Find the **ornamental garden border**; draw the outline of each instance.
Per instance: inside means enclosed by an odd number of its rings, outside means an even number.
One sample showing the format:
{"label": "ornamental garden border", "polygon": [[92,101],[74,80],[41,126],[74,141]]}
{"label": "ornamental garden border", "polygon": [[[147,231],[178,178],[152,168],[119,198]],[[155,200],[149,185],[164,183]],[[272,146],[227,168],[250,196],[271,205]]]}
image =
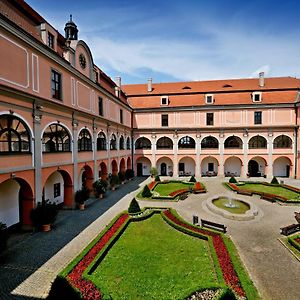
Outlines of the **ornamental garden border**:
{"label": "ornamental garden border", "polygon": [[[218,278],[234,291],[239,297],[250,299],[259,299],[258,293],[251,280],[245,270],[239,258],[237,251],[229,238],[223,234],[215,231],[201,228],[192,225],[180,218],[175,210],[171,209],[159,209],[155,208],[149,213],[142,214],[138,217],[131,217],[126,211],[115,217],[107,227],[66,267],[56,278],[52,286],[48,299],[57,299],[57,295],[62,299],[107,299],[108,295],[103,291],[100,292],[94,284],[85,278],[85,274],[90,273],[101,261],[122,234],[130,222],[140,221],[150,217],[155,213],[160,213],[163,219],[173,227],[182,232],[208,241]],[[219,299],[231,290],[225,289]]]}

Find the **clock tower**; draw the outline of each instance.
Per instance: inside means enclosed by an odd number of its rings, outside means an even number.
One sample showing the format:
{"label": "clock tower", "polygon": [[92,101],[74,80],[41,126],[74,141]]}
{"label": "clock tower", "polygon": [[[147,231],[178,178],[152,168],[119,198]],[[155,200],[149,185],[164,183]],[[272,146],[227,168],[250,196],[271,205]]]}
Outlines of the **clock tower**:
{"label": "clock tower", "polygon": [[78,38],[78,31],[77,26],[72,20],[72,15],[70,15],[70,19],[66,24],[64,29],[65,31],[65,36],[66,40],[77,40]]}

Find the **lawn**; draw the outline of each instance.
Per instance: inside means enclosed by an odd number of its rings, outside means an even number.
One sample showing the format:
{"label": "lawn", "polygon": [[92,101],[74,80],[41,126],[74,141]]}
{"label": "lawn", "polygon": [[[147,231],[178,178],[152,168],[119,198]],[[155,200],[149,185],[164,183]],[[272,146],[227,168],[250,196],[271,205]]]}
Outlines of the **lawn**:
{"label": "lawn", "polygon": [[182,233],[176,230],[163,221],[160,215],[154,215],[151,218],[141,222],[132,222],[91,275],[89,275],[89,279],[102,291],[106,291],[113,299],[182,299],[188,296],[192,292],[204,288],[219,286],[213,262],[210,253],[208,242]]}
{"label": "lawn", "polygon": [[189,187],[193,188],[194,184],[195,183],[191,183],[173,182],[170,182],[166,183],[158,183],[153,190],[153,191],[157,192],[162,196],[168,196],[171,192],[182,189],[189,189]]}
{"label": "lawn", "polygon": [[283,187],[277,186],[270,186],[261,184],[253,183],[246,183],[243,185],[238,185],[239,190],[240,189],[244,189],[261,192],[273,194],[285,197],[289,199],[298,199],[298,198],[300,195],[300,194],[290,190]]}

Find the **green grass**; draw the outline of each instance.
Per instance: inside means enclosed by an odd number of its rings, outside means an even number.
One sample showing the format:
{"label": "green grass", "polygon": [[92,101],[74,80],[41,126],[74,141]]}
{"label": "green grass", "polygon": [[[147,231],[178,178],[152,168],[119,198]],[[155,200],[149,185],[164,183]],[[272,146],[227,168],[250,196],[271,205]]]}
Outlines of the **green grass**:
{"label": "green grass", "polygon": [[153,190],[153,191],[157,192],[162,196],[168,196],[171,192],[182,189],[187,189],[190,187],[192,188],[194,185],[194,183],[190,183],[174,182],[171,182],[167,183],[158,183]]}
{"label": "green grass", "polygon": [[299,193],[292,191],[283,187],[277,186],[271,186],[255,183],[246,183],[243,185],[239,185],[238,188],[241,189],[247,189],[249,190],[261,192],[273,194],[285,197],[289,199],[298,199],[299,195],[300,197]]}
{"label": "green grass", "polygon": [[219,208],[223,209],[231,213],[236,214],[243,214],[250,209],[250,206],[244,202],[242,201],[232,199],[232,203],[237,205],[238,206],[233,208],[231,207],[226,207],[225,204],[229,203],[229,199],[224,197],[221,197],[213,201],[213,204]]}
{"label": "green grass", "polygon": [[114,299],[183,299],[189,295],[194,291],[206,288],[216,287],[220,286],[224,287],[223,283],[218,283],[214,264],[210,254],[209,245],[207,241],[186,235],[173,229],[173,228],[163,221],[160,215],[155,215],[150,218],[141,222],[131,222],[120,238],[110,250],[103,260],[92,274],[88,276],[101,291],[104,291]]}

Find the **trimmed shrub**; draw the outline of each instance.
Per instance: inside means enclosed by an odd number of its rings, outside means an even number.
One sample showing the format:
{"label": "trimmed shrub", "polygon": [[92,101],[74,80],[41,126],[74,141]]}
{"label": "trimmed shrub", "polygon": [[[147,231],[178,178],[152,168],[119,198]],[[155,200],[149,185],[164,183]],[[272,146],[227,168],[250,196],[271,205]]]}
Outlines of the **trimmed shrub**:
{"label": "trimmed shrub", "polygon": [[76,191],[75,196],[75,202],[78,204],[84,204],[84,203],[89,197],[89,191],[87,187],[83,186],[82,187],[80,190]]}
{"label": "trimmed shrub", "polygon": [[133,198],[129,206],[128,211],[131,214],[142,212],[141,211],[140,207],[136,199],[134,198]]}
{"label": "trimmed shrub", "polygon": [[119,184],[119,176],[117,175],[112,175],[110,179],[110,186],[113,187],[114,187]]}
{"label": "trimmed shrub", "polygon": [[126,178],[125,177],[125,172],[119,172],[118,174],[119,180],[120,182],[124,182]]}
{"label": "trimmed shrub", "polygon": [[149,185],[145,185],[145,186],[142,192],[142,196],[145,198],[148,198],[152,196],[152,194],[148,186]]}
{"label": "trimmed shrub", "polygon": [[55,220],[58,213],[57,205],[48,201],[43,200],[40,204],[40,201],[35,208],[31,210],[30,216],[33,223],[35,227],[39,228],[43,225],[48,224],[53,224]]}
{"label": "trimmed shrub", "polygon": [[155,181],[160,182],[161,181],[159,176],[157,174],[155,177]]}
{"label": "trimmed shrub", "polygon": [[106,187],[104,185],[102,180],[98,180],[94,182],[93,185],[95,192],[95,193],[98,197],[100,194],[104,194],[106,191]]}
{"label": "trimmed shrub", "polygon": [[190,182],[196,182],[196,180],[194,176],[195,175],[192,175],[189,181]]}
{"label": "trimmed shrub", "polygon": [[134,171],[131,169],[127,169],[125,172],[125,178],[128,180],[134,177]]}
{"label": "trimmed shrub", "polygon": [[155,176],[158,175],[158,172],[156,167],[152,167],[151,166],[150,171],[151,176]]}
{"label": "trimmed shrub", "polygon": [[234,176],[231,176],[229,180],[230,183],[237,183],[237,181]]}
{"label": "trimmed shrub", "polygon": [[279,183],[276,177],[274,176],[271,182],[271,184],[279,184]]}

